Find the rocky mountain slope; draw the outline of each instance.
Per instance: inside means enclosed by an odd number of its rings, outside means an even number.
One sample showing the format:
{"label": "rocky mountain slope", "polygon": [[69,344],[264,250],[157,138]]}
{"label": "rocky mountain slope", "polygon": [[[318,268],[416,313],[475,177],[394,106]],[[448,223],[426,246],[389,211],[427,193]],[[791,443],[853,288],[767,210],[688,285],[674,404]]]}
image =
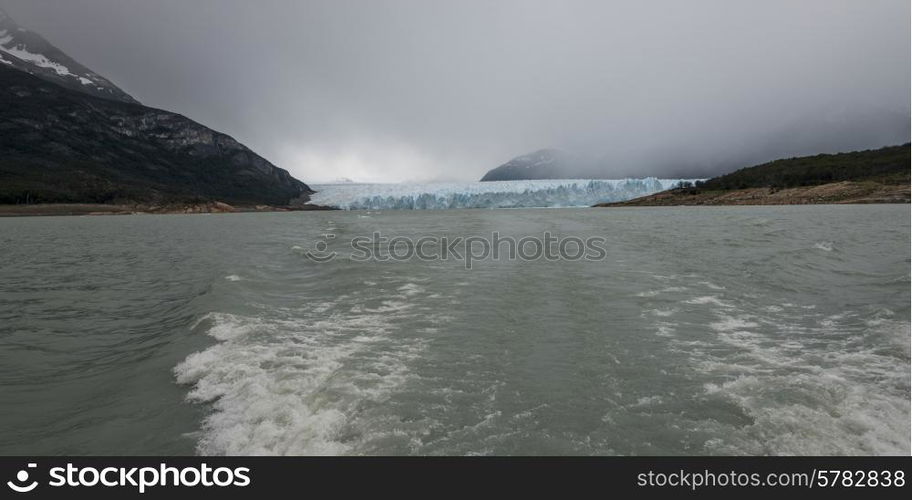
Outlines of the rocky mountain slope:
{"label": "rocky mountain slope", "polygon": [[62,87],[15,69],[0,66],[0,203],[109,203],[133,201],[161,203],[213,200],[239,204],[266,204],[285,205],[310,193],[309,187],[231,138],[175,113],[89,95]]}
{"label": "rocky mountain slope", "polygon": [[141,203],[154,206],[193,203],[222,202],[248,206],[302,204],[311,192],[310,188],[232,138],[175,113],[143,106],[109,81],[81,65],[35,33],[21,28],[4,12],[0,11],[0,204],[69,203]]}

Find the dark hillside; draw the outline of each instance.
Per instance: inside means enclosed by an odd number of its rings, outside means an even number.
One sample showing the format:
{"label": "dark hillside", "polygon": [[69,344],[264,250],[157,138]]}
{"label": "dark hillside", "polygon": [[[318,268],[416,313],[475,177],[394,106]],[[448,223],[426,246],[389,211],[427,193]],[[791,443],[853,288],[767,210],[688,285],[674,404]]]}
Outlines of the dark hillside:
{"label": "dark hillside", "polygon": [[897,184],[908,183],[910,178],[910,144],[871,150],[834,154],[821,154],[813,156],[776,160],[768,163],[746,168],[699,183],[697,188],[711,190],[741,189],[759,187],[785,188],[790,187],[811,186],[844,181],[873,181],[886,184]]}
{"label": "dark hillside", "polygon": [[0,66],[0,204],[43,203],[122,203],[126,202],[175,203],[214,200],[235,204],[285,205],[310,193],[309,187],[231,138],[175,113],[89,95],[59,86],[15,69]]}

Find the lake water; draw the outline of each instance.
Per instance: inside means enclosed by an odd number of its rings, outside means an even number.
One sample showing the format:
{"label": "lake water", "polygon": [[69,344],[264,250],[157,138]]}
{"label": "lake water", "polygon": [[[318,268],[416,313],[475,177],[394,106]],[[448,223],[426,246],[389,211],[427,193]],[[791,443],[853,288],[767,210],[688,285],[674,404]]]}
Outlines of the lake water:
{"label": "lake water", "polygon": [[[731,207],[330,212],[0,219],[0,453],[5,454],[890,454],[910,452],[910,218],[908,205],[884,206]],[[600,260],[480,259],[469,270],[460,259],[418,259],[359,262],[343,256],[351,239],[379,231],[388,236],[542,236],[604,236],[606,257]],[[322,240],[341,256],[322,264],[306,257]]]}

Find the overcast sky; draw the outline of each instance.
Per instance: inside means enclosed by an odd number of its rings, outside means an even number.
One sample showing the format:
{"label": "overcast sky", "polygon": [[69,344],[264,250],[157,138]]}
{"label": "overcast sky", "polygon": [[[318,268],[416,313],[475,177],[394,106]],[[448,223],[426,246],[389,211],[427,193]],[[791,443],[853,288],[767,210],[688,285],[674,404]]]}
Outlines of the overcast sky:
{"label": "overcast sky", "polygon": [[19,24],[39,32],[71,56],[110,79],[145,104],[178,112],[234,137],[307,183],[345,177],[366,181],[479,179],[486,171],[520,154],[549,146],[604,159],[606,171],[657,175],[681,165],[723,170],[784,156],[875,147],[909,141],[910,5],[908,0],[663,1],[475,0],[0,0],[0,4]]}

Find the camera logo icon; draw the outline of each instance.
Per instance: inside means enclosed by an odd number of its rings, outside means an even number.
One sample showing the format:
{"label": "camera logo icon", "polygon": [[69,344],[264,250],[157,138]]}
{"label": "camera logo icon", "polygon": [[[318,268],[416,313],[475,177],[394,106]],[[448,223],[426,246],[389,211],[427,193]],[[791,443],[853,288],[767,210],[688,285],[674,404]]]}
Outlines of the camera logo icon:
{"label": "camera logo icon", "polygon": [[32,491],[38,486],[38,482],[36,481],[26,484],[29,479],[29,473],[27,469],[33,469],[37,467],[37,463],[28,463],[27,468],[19,471],[16,475],[16,481],[8,481],[7,484],[12,490],[18,493],[24,493]]}

